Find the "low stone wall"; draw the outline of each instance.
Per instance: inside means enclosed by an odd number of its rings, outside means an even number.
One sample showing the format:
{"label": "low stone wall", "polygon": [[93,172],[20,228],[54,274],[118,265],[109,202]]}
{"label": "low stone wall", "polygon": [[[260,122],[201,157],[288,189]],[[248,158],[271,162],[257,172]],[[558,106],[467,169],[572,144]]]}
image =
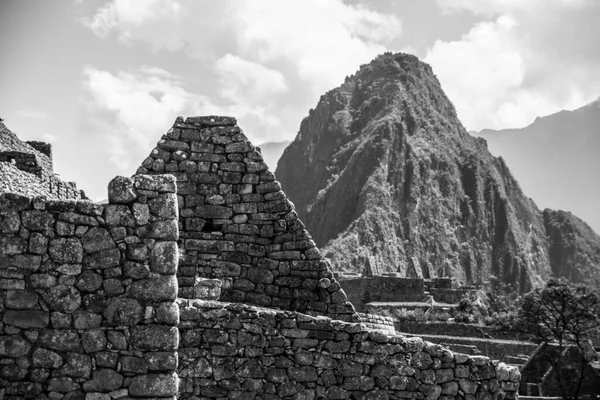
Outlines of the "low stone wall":
{"label": "low stone wall", "polygon": [[0,396],[5,399],[103,399],[132,397],[175,398],[178,382],[176,375],[179,311],[175,301],[177,290],[177,211],[174,179],[170,176],[137,176],[132,179],[116,178],[109,185],[109,205],[100,205],[85,201],[60,201],[6,194],[0,196]]}
{"label": "low stone wall", "polygon": [[359,318],[362,325],[367,328],[373,330],[379,330],[390,333],[395,333],[395,329],[394,322],[392,318],[373,314],[362,313],[358,313]]}
{"label": "low stone wall", "polygon": [[351,277],[340,275],[338,280],[348,299],[355,307],[359,312],[365,312],[365,304],[372,302],[394,302],[421,301],[424,296],[424,283],[423,279],[413,278],[415,279],[386,276],[363,277],[361,276]]}
{"label": "low stone wall", "polygon": [[281,399],[348,399],[515,399],[520,374],[517,369],[481,356],[469,356],[452,352],[442,347],[420,339],[369,331],[357,323],[349,323],[287,311],[264,309],[251,306],[210,301],[179,299],[181,339],[179,353],[180,398]]}

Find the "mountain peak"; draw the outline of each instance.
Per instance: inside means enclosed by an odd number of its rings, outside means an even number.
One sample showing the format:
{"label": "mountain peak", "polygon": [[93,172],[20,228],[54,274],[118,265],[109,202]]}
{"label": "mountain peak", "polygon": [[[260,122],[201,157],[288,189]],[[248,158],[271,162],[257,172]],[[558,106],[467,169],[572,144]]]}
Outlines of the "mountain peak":
{"label": "mountain peak", "polygon": [[411,55],[386,53],[364,65],[341,85],[322,96],[318,104],[302,122],[299,133],[281,157],[276,174],[317,243],[331,260],[336,271],[368,274],[399,273],[403,276],[429,278],[450,277],[467,284],[484,284],[492,274],[518,291],[527,291],[552,275],[544,220],[534,202],[525,196],[504,162],[489,153],[485,141],[468,135],[430,66]]}

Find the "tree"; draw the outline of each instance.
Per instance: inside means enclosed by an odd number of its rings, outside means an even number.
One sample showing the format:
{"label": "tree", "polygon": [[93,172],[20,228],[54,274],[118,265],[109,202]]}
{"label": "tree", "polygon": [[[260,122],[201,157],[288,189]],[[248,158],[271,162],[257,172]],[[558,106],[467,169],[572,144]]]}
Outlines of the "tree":
{"label": "tree", "polygon": [[533,336],[546,343],[558,343],[558,354],[564,354],[564,350],[572,345],[578,347],[579,364],[567,374],[564,365],[560,365],[560,359],[549,360],[556,375],[556,379],[565,399],[577,399],[584,379],[584,370],[586,365],[596,354],[592,347],[590,352],[589,338],[591,333],[600,328],[600,297],[594,292],[584,285],[573,285],[563,280],[553,280],[549,281],[545,287],[536,289],[526,294],[522,300],[516,323],[517,329]]}

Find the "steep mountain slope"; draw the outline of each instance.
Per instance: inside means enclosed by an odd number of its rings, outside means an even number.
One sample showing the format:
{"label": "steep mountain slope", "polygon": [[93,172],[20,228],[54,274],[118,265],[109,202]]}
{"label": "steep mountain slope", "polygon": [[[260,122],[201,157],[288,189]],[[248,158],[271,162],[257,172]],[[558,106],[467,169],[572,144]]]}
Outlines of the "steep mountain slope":
{"label": "steep mountain slope", "polygon": [[[429,66],[411,55],[386,53],[361,68],[354,76],[346,78],[344,84],[322,96],[316,108],[302,121],[299,133],[281,157],[275,174],[316,241],[338,270],[380,275],[389,271],[409,276],[451,276],[465,283],[504,283],[522,292],[536,286],[552,275],[565,275],[575,264],[569,256],[560,259],[567,264],[553,269],[551,243],[555,242],[547,233],[544,216],[532,201],[524,195],[502,159],[493,157],[487,149],[485,140],[474,138],[466,132]],[[580,232],[578,219],[571,217],[560,221],[586,238],[586,268],[594,270],[600,282],[600,238],[592,232]],[[556,241],[561,241],[562,227]]]}
{"label": "steep mountain slope", "polygon": [[286,147],[292,142],[289,141],[283,141],[279,142],[266,142],[257,146],[261,149],[261,153],[266,164],[269,166],[270,170],[274,171],[276,169],[278,161]]}
{"label": "steep mountain slope", "polygon": [[600,187],[597,176],[600,170],[600,103],[600,99],[573,111],[563,111],[544,117],[539,117],[530,125],[520,129],[495,130],[484,130],[476,134],[487,139],[491,153],[504,158],[520,183],[525,193],[530,196],[539,204],[545,207],[568,209],[584,219],[596,232],[600,233],[600,208],[597,203],[600,198]]}

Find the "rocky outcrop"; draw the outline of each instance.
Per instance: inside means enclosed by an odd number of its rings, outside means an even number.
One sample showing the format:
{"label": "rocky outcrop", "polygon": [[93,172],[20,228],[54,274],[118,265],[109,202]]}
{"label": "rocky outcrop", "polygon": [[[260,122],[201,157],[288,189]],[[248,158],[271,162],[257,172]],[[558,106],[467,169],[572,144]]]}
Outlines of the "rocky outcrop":
{"label": "rocky outcrop", "polygon": [[[465,283],[491,283],[508,285],[517,291],[527,291],[556,273],[551,267],[551,243],[541,211],[523,193],[502,159],[493,157],[487,149],[485,140],[475,138],[468,134],[458,119],[454,107],[444,94],[430,67],[411,55],[386,53],[364,66],[339,87],[322,96],[316,108],[302,121],[298,135],[280,158],[276,175],[325,256],[330,258],[336,271],[358,272],[369,276],[398,271],[402,276],[427,278],[450,276]],[[588,268],[600,272],[600,266],[590,254]],[[600,249],[600,238],[589,236],[592,249]]]}

